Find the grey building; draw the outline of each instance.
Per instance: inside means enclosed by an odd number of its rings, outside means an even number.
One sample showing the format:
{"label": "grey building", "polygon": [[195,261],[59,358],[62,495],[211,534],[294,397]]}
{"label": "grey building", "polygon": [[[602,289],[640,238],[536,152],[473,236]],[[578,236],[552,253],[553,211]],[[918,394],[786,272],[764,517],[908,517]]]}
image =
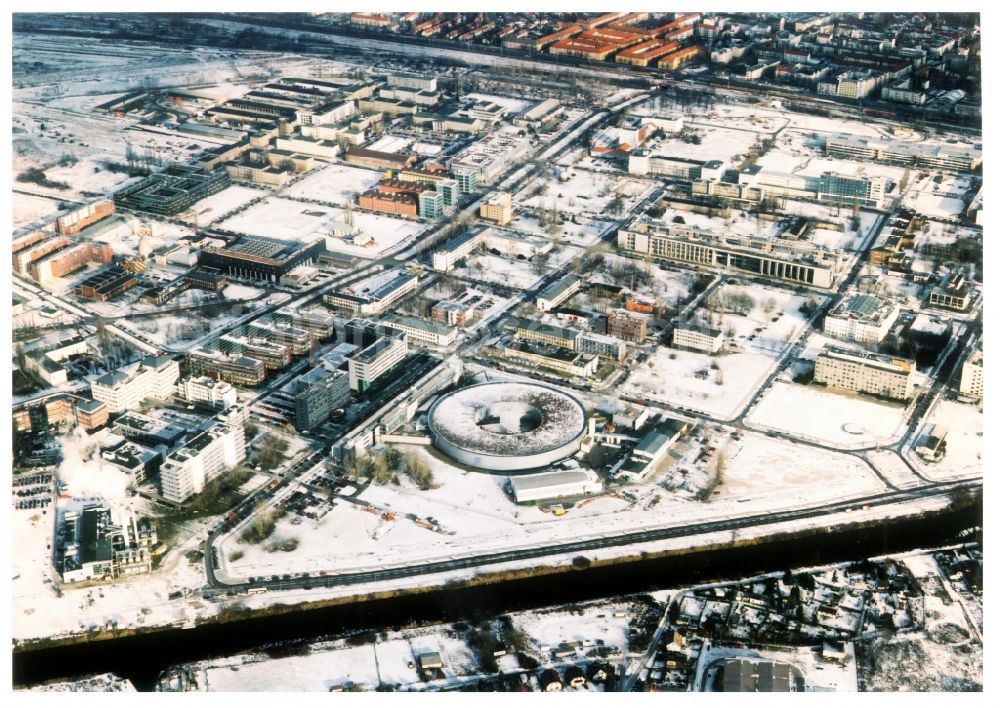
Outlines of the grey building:
{"label": "grey building", "polygon": [[291,392],[294,398],[295,410],[295,428],[300,431],[309,430],[325,422],[334,410],[345,405],[350,400],[350,389],[347,376],[343,371],[329,370],[321,366],[317,366],[293,381],[291,385]]}

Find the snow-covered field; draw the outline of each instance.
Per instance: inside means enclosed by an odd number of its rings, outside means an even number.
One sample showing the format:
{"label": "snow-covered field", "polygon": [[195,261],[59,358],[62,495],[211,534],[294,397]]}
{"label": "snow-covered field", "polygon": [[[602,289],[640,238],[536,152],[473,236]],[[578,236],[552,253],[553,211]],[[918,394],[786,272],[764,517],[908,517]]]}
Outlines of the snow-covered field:
{"label": "snow-covered field", "polygon": [[[337,225],[346,223],[348,216],[342,209],[324,205],[318,205],[280,197],[269,197],[244,211],[229,218],[219,225],[223,228],[241,233],[287,240],[297,240],[305,242],[318,238],[326,238]],[[426,226],[417,222],[385,215],[356,211],[353,215],[354,225],[375,240],[367,246],[359,246],[337,239],[331,239],[334,248],[339,251],[369,258],[376,257],[403,240],[421,231]]]}
{"label": "snow-covered field", "polygon": [[580,169],[569,168],[561,170],[561,174],[535,180],[514,196],[514,203],[519,206],[535,209],[555,209],[561,212],[612,216],[608,211],[609,206],[620,193],[622,214],[630,212],[636,203],[656,189],[659,183],[653,181]]}
{"label": "snow-covered field", "polygon": [[510,259],[488,253],[486,254],[471,254],[466,258],[465,265],[454,270],[457,276],[481,282],[495,283],[523,290],[530,288],[538,281],[541,275],[535,273],[533,264],[527,261],[515,259]]}
{"label": "snow-covered field", "polygon": [[359,168],[339,163],[332,163],[314,171],[300,181],[288,188],[286,192],[289,197],[307,199],[313,199],[345,205],[356,202],[358,194],[371,188],[384,176],[382,171]]}
{"label": "snow-covered field", "polygon": [[552,234],[548,227],[540,224],[536,216],[532,213],[524,213],[514,217],[508,228],[523,232],[551,238],[554,236],[582,246],[588,246],[596,242],[599,237],[613,227],[615,222],[590,216],[580,215],[576,217],[576,222],[569,220],[560,225],[556,233]]}
{"label": "snow-covered field", "polygon": [[941,399],[928,418],[928,424],[940,424],[948,429],[946,454],[939,463],[926,462],[913,453],[907,457],[925,477],[938,480],[960,477],[979,476],[983,474],[984,421],[982,413],[976,405]]}
{"label": "snow-covered field", "polygon": [[[778,381],[768,391],[747,418],[749,423],[829,445],[848,448],[883,444],[892,440],[901,432],[906,410],[905,405],[888,403],[846,392],[834,392],[822,386],[790,384]],[[844,427],[857,432],[849,432]]]}
{"label": "snow-covered field", "polygon": [[[13,228],[16,229],[27,224],[38,221],[49,215],[59,211],[58,200],[52,198],[30,194],[16,193],[13,197]],[[14,187],[18,189],[25,188],[32,192],[34,185],[21,184]]]}
{"label": "snow-covered field", "polygon": [[[731,418],[745,404],[775,365],[783,350],[802,330],[806,321],[798,309],[805,298],[780,289],[758,287],[753,290],[755,305],[747,315],[725,314],[717,325],[726,335],[732,352],[715,356],[658,346],[647,362],[635,368],[622,386],[623,392],[636,397],[700,411],[723,418]],[[723,285],[716,292],[739,291],[739,286]]]}
{"label": "snow-covered field", "polygon": [[197,223],[198,227],[204,228],[223,215],[246,204],[255,199],[265,196],[270,193],[265,190],[239,185],[233,185],[198,202],[189,210],[179,217],[184,222],[193,224]]}
{"label": "snow-covered field", "polygon": [[707,124],[695,124],[687,122],[684,128],[700,136],[700,144],[690,143],[673,136],[651,140],[646,144],[652,156],[662,155],[670,157],[696,160],[701,162],[713,160],[718,160],[730,166],[738,165],[757,141],[759,135],[753,131]]}

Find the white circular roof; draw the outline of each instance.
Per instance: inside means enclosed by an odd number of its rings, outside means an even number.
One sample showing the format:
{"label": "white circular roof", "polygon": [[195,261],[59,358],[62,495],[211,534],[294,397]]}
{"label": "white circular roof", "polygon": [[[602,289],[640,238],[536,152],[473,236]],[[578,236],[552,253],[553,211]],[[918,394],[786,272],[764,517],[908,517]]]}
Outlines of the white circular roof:
{"label": "white circular roof", "polygon": [[498,382],[470,386],[443,396],[432,406],[428,417],[431,430],[450,444],[473,453],[495,456],[529,456],[559,448],[581,435],[586,427],[586,415],[582,404],[569,394],[544,385],[514,382]]}

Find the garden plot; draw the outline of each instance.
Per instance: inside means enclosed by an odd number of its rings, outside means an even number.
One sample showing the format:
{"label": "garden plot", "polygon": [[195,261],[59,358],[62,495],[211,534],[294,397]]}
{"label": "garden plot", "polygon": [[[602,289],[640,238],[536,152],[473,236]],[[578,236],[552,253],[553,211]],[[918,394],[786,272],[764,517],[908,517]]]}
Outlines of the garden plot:
{"label": "garden plot", "polygon": [[550,238],[560,238],[581,246],[588,246],[593,244],[605,233],[616,226],[616,222],[584,215],[575,215],[571,220],[567,220],[555,227],[548,225],[543,226],[534,213],[524,213],[514,217],[508,228],[523,232]]}
{"label": "garden plot", "polygon": [[491,254],[477,254],[473,253],[466,257],[464,266],[457,268],[453,271],[456,276],[477,281],[497,284],[524,290],[531,288],[549,269],[545,266],[539,273],[538,266],[528,261],[515,259],[510,259]]}
{"label": "garden plot", "polygon": [[906,405],[882,402],[847,392],[834,392],[820,385],[807,386],[775,382],[746,420],[750,423],[827,445],[846,448],[868,447],[891,442],[900,432],[905,421]]}
{"label": "garden plot", "polygon": [[648,142],[646,147],[653,156],[660,155],[676,158],[692,159],[701,162],[717,160],[727,164],[738,164],[758,140],[758,134],[754,131],[702,125],[685,126],[686,131],[695,133],[701,141],[698,143],[687,142],[677,137],[670,136],[660,139],[654,139]]}
{"label": "garden plot", "polygon": [[612,209],[616,214],[628,214],[641,199],[650,194],[659,186],[656,182],[580,169],[569,168],[564,170],[557,176],[550,176],[534,181],[514,197],[515,203],[523,207],[546,210],[556,210],[561,213],[597,216],[611,216]]}
{"label": "garden plot", "polygon": [[651,297],[668,307],[678,309],[689,299],[696,276],[691,271],[677,270],[657,265],[649,265],[642,261],[616,254],[602,254],[599,263],[585,274],[587,282],[624,286],[642,297]]}
{"label": "garden plot", "polygon": [[958,176],[938,174],[933,176],[927,175],[912,185],[903,200],[903,205],[931,218],[958,219],[965,211],[971,185],[971,177],[967,175]]}
{"label": "garden plot", "polygon": [[182,222],[195,224],[199,227],[205,227],[223,215],[245,205],[254,200],[266,196],[268,192],[263,190],[240,185],[233,185],[198,202],[179,217]]}
{"label": "garden plot", "polygon": [[287,195],[294,198],[311,199],[340,204],[350,204],[355,202],[359,194],[373,187],[384,175],[383,171],[358,168],[339,163],[331,163],[313,172],[286,190]]}
{"label": "garden plot", "polygon": [[[17,229],[27,224],[39,221],[49,215],[60,211],[59,204],[57,199],[20,193],[15,193],[13,197],[13,228]],[[32,185],[20,185],[23,187],[27,187],[31,190]],[[15,189],[20,188],[15,184]]]}
{"label": "garden plot", "polygon": [[[938,463],[927,462],[912,453],[907,457],[925,477],[940,480],[979,476],[983,474],[982,452],[984,446],[983,427],[983,415],[976,405],[947,400],[940,400],[927,420],[927,424],[938,424],[948,428],[945,457]],[[919,440],[920,426],[917,433]]]}

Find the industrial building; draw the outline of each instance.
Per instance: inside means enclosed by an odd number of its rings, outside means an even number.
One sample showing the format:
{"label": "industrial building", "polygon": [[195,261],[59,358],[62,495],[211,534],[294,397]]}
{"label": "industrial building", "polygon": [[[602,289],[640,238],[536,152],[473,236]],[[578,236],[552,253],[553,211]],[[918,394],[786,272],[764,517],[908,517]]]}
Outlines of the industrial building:
{"label": "industrial building", "polygon": [[867,393],[895,400],[909,400],[913,396],[915,363],[911,360],[865,352],[861,353],[826,345],[816,359],[813,381],[833,387],[860,393]]}
{"label": "industrial building", "polygon": [[138,367],[130,371],[123,369],[103,375],[92,382],[91,392],[94,399],[105,403],[111,412],[116,413],[138,409],[143,400],[150,397],[165,400],[169,399],[174,391],[174,385],[179,376],[179,365],[177,361],[167,356],[150,356],[142,360]]}
{"label": "industrial building", "polygon": [[175,164],[115,193],[113,199],[117,207],[131,210],[148,212],[164,216],[173,216],[184,211],[200,200],[221,191],[230,185],[229,175],[224,171],[206,172],[187,165]]}
{"label": "industrial building", "polygon": [[828,335],[849,341],[853,341],[870,346],[881,343],[897,319],[900,311],[899,303],[876,295],[855,293],[847,295],[835,309],[825,316],[823,332]]}
{"label": "industrial building", "polygon": [[757,274],[785,281],[825,288],[833,287],[842,270],[844,260],[842,252],[810,243],[803,243],[712,232],[689,226],[664,222],[641,215],[628,226],[618,231],[618,247],[628,251],[651,256],[655,259],[676,261],[719,268],[744,274]]}
{"label": "industrial building", "polygon": [[83,298],[101,302],[107,302],[137,284],[136,274],[120,266],[114,265],[101,270],[82,281],[75,289],[76,294]]}
{"label": "industrial building", "polygon": [[517,475],[508,478],[511,492],[516,502],[520,504],[555,500],[568,497],[578,497],[602,493],[603,483],[596,473],[591,470],[582,468],[573,469],[548,471],[535,474]]}
{"label": "industrial building", "polygon": [[381,378],[395,370],[405,359],[407,355],[407,334],[394,331],[380,337],[372,344],[348,358],[350,389],[362,394],[373,387]]}
{"label": "industrial building", "polygon": [[300,432],[314,429],[326,421],[334,410],[345,406],[350,400],[350,388],[347,374],[338,370],[331,371],[322,366],[318,366],[293,380],[285,390],[293,397],[295,410],[295,427]]}
{"label": "industrial building", "polygon": [[670,418],[664,418],[653,421],[647,431],[639,440],[629,457],[613,467],[612,474],[634,481],[641,480],[658,467],[670,449],[691,426],[687,422]]}
{"label": "industrial building", "polygon": [[383,272],[375,276],[339,289],[323,296],[323,302],[335,309],[361,315],[378,315],[384,312],[393,304],[416,290],[419,283],[416,275],[402,269],[396,269]]}
{"label": "industrial building", "polygon": [[176,393],[183,400],[194,403],[204,403],[215,408],[225,410],[237,403],[237,395],[235,390],[229,382],[205,376],[190,376],[176,383]]}
{"label": "industrial building", "polygon": [[515,126],[537,130],[549,127],[565,113],[565,109],[557,98],[549,98],[539,102],[512,119],[512,122]]}
{"label": "industrial building", "polygon": [[224,247],[210,246],[201,249],[200,264],[215,269],[230,276],[275,282],[299,265],[313,263],[324,250],[325,243],[322,238],[316,239],[307,244],[255,236],[256,237],[239,237]]}
{"label": "industrial building", "polygon": [[67,509],[62,516],[62,561],[61,574],[63,582],[72,583],[93,580],[110,580],[125,576],[152,571],[151,549],[158,542],[156,528],[146,520],[137,523],[133,509],[120,509],[92,503],[79,511]]}

